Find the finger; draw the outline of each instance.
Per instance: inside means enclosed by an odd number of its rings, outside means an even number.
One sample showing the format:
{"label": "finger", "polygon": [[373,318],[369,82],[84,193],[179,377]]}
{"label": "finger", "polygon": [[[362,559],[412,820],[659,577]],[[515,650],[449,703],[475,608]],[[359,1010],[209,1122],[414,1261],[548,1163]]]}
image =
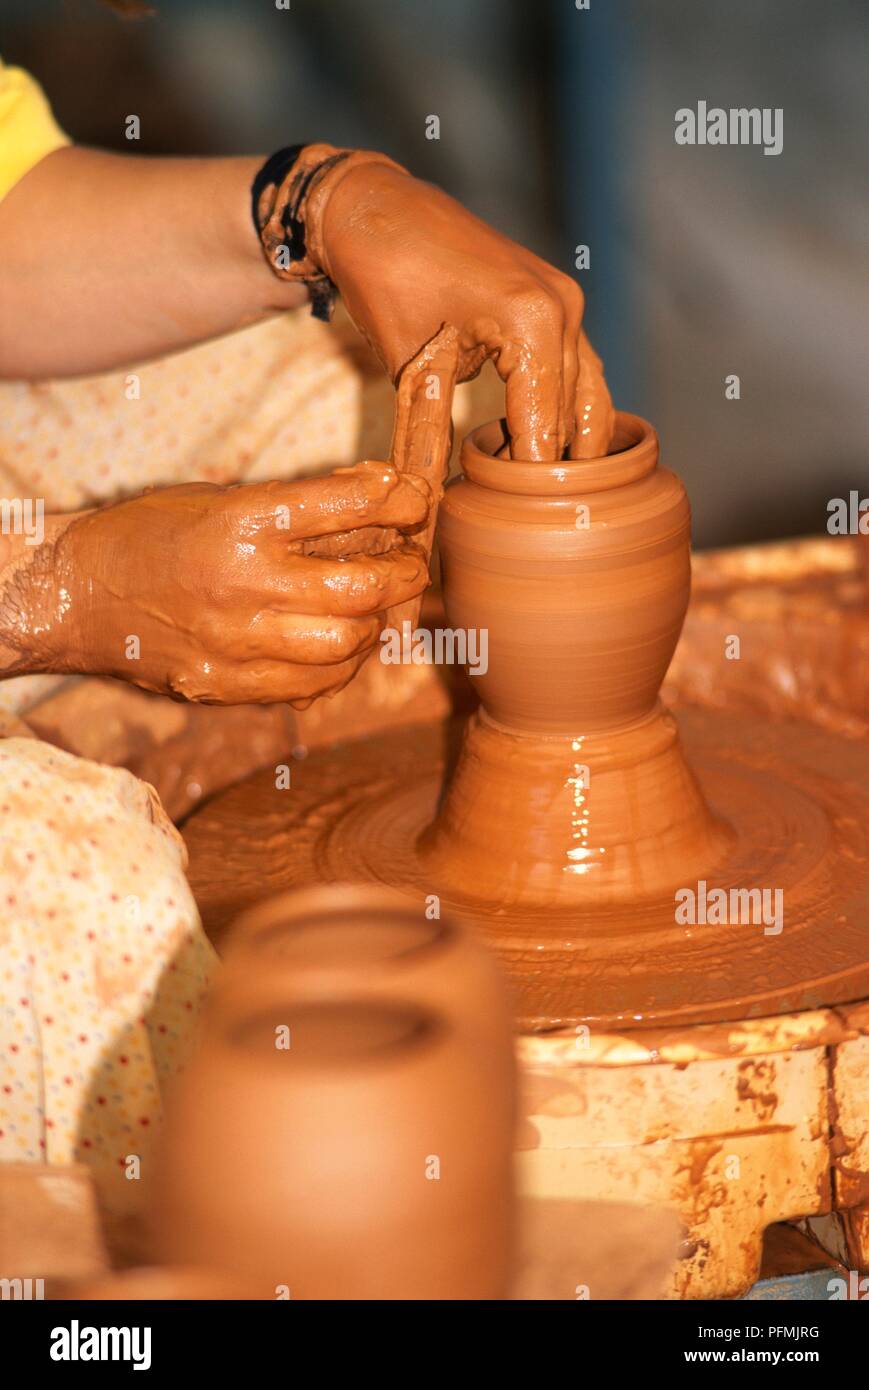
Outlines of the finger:
{"label": "finger", "polygon": [[563,451],[562,392],[564,316],[557,301],[544,290],[537,294],[524,294],[512,303],[513,324],[496,356],[497,371],[506,384],[506,413],[512,457],[519,460],[554,461]]}
{"label": "finger", "polygon": [[576,396],[576,429],[569,451],[571,459],[598,458],[607,453],[612,440],[615,418],[611,396],[604,377],[602,361],[592,347],[584,331],[579,336],[579,367]]}
{"label": "finger", "polygon": [[563,433],[562,457],[564,451],[571,442],[575,432],[576,394],[578,382],[579,360],[578,348],[584,305],[584,297],[578,284],[568,277],[560,274],[554,279],[554,287],[560,296],[564,310],[563,361],[562,375],[561,426]]}
{"label": "finger", "polygon": [[402,474],[413,475],[425,480],[433,496],[438,496],[445,477],[450,454],[452,426],[451,411],[458,369],[459,333],[455,327],[445,324],[402,369],[397,386],[395,417],[390,458]]}
{"label": "finger", "polygon": [[371,525],[411,530],[422,525],[427,520],[431,499],[426,483],[418,477],[401,475],[392,464],[376,461],[364,461],[322,476],[294,481],[241,486],[225,493],[226,504],[233,512],[243,536],[254,536],[272,531],[285,542],[327,535]]}
{"label": "finger", "polygon": [[566,329],[563,344],[563,361],[562,422],[563,442],[559,457],[563,457],[565,450],[569,448],[576,431],[576,395],[578,383],[579,357],[577,346],[577,336]]}
{"label": "finger", "polygon": [[557,375],[552,367],[534,354],[524,350],[509,358],[510,365],[502,371],[499,357],[498,369],[506,383],[506,419],[511,442],[510,455],[513,459],[525,461],[555,461],[561,452],[559,422],[560,400],[560,369]]}
{"label": "finger", "polygon": [[[397,383],[395,416],[390,458],[401,473],[417,477],[426,483],[432,502],[426,523],[413,538],[428,562],[432,552],[438,508],[448,473],[453,439],[452,406],[459,366],[460,334],[456,325],[445,323],[402,369]],[[396,615],[414,625],[419,613],[419,603],[414,597],[397,605]]]}
{"label": "finger", "polygon": [[321,617],[299,614],[280,614],[272,610],[266,610],[255,619],[253,638],[261,646],[263,655],[302,666],[335,666],[371,651],[377,642],[383,625],[383,615],[379,614],[358,618]]}
{"label": "finger", "polygon": [[262,596],[269,595],[273,605],[298,614],[356,617],[367,616],[411,599],[422,593],[429,583],[429,573],[425,557],[413,543],[409,542],[380,555],[327,558],[316,556],[291,555],[283,557],[279,566],[265,564],[254,568],[246,582],[255,593],[258,586]]}
{"label": "finger", "polygon": [[238,623],[230,630],[216,618],[201,628],[199,639],[202,649],[220,661],[227,661],[230,655],[241,663],[265,660],[273,660],[311,665],[334,665],[370,650],[376,643],[384,620],[382,612],[356,617],[291,613],[272,607],[264,607],[254,611],[244,623]]}
{"label": "finger", "polygon": [[305,710],[316,698],[323,697],[330,698],[346,687],[369,657],[367,652],[338,667],[317,669],[298,667],[292,669],[292,693],[286,697],[294,709]]}
{"label": "finger", "polygon": [[323,667],[270,660],[259,660],[247,662],[209,662],[209,684],[184,697],[208,703],[228,704],[265,704],[290,703],[296,708],[306,708],[316,697],[332,695],[347,685],[368,657],[368,652],[364,652],[343,663]]}

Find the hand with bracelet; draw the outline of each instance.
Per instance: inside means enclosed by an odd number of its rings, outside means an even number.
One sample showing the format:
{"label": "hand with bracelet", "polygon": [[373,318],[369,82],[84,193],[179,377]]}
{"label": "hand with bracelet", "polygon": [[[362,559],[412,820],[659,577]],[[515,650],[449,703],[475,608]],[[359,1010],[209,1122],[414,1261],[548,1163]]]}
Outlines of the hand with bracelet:
{"label": "hand with bracelet", "polygon": [[309,285],[315,313],[325,313],[330,288],[337,287],[358,330],[365,336],[392,380],[445,322],[459,330],[459,381],[471,379],[490,356],[506,384],[506,415],[514,458],[554,461],[568,449],[572,458],[593,457],[606,451],[612,428],[612,410],[600,363],[581,330],[583,296],[576,282],[486,225],[436,187],[416,179],[384,155],[313,145],[281,151],[264,166],[253,186],[253,209],[269,261],[280,276]]}
{"label": "hand with bracelet", "polygon": [[[438,189],[415,179],[385,156],[310,144],[263,159],[145,159],[67,146],[44,156],[0,202],[1,376],[28,380],[98,372],[176,351],[313,299],[314,311],[325,315],[334,286],[393,381],[444,323],[458,331],[458,379],[469,379],[490,356],[506,384],[506,413],[514,456],[540,460],[594,456],[607,448],[613,417],[599,363],[581,330],[582,294],[573,281],[490,228]],[[46,541],[35,549],[10,536],[0,537],[0,674],[71,670],[113,675],[180,698],[224,702],[305,701],[346,684],[376,641],[384,610],[422,591],[427,569],[413,538],[425,525],[431,500],[423,486],[382,464],[365,464],[314,481],[221,488],[200,484],[164,489],[96,511],[46,519]],[[385,555],[327,560],[305,542],[359,527],[390,527],[400,540]],[[131,634],[140,637],[140,656],[130,660],[124,643]],[[275,523],[278,506],[293,518],[290,534]]]}

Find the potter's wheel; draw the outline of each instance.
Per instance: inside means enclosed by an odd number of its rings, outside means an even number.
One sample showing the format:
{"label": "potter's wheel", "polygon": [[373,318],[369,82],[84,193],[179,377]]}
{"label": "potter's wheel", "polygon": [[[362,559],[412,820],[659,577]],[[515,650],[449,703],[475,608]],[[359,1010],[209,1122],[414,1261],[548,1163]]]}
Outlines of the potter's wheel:
{"label": "potter's wheel", "polygon": [[[639,1201],[679,1211],[688,1236],[667,1295],[684,1298],[739,1297],[758,1277],[763,1230],[772,1223],[809,1217],[814,1236],[850,1269],[869,1268],[869,1144],[865,1111],[869,1070],[869,1005],[811,1009],[809,1003],[869,997],[869,891],[867,885],[869,746],[842,737],[866,736],[866,623],[855,616],[865,609],[849,547],[828,539],[724,552],[698,560],[686,631],[668,676],[665,699],[677,711],[685,753],[715,811],[729,820],[745,815],[726,864],[706,880],[785,889],[785,930],[768,938],[756,927],[696,927],[690,939],[675,927],[672,901],[571,917],[572,939],[586,938],[571,979],[552,945],[560,923],[548,916],[543,955],[556,980],[545,990],[539,962],[520,995],[520,1007],[539,1027],[556,993],[580,1004],[593,996],[597,1019],[626,1017],[626,1024],[593,1026],[587,1035],[557,1028],[517,1037],[521,1092],[517,1169],[521,1192],[557,1201]],[[413,707],[427,724],[326,746],[308,711],[300,717],[299,741],[322,750],[292,764],[292,791],[275,791],[273,771],[256,776],[208,804],[186,826],[191,881],[207,928],[216,943],[240,909],[285,888],[340,874],[373,878],[378,870],[375,830],[412,845],[414,828],[432,817],[444,752],[463,721],[440,722],[433,671],[427,700],[419,678],[432,668],[389,668],[390,689],[407,688],[402,717]],[[383,693],[361,709],[370,729],[396,720]],[[614,937],[615,978],[593,962],[605,932]],[[721,662],[723,635],[742,634],[742,661]],[[675,1000],[668,960],[693,967]],[[787,858],[788,874],[774,880],[770,849],[777,844]],[[651,996],[659,1009],[654,1017],[631,1018],[631,1001],[645,1006]],[[484,931],[503,930],[504,920],[472,912]],[[431,626],[445,621],[432,595]],[[338,710],[341,697],[312,711]],[[437,890],[420,880],[415,895]]]}
{"label": "potter's wheel", "polygon": [[678,925],[672,895],[609,907],[566,912],[494,912],[483,904],[445,893],[416,857],[416,840],[435,814],[447,762],[459,735],[462,721],[415,727],[326,749],[293,766],[292,790],[276,790],[274,772],[258,774],[212,801],[185,826],[193,888],[207,929],[214,939],[241,908],[290,886],[349,879],[379,881],[400,888],[419,901],[438,893],[443,908],[468,917],[497,947],[516,993],[518,1023],[532,1031],[592,1022],[598,1029],[620,1024],[703,1023],[795,1011],[856,1000],[869,994],[869,749],[806,725],[740,719],[708,711],[681,711],[678,723],[686,754],[711,807],[736,832],[726,858],[706,875],[707,888],[783,890],[782,933],[765,935],[763,924]]}

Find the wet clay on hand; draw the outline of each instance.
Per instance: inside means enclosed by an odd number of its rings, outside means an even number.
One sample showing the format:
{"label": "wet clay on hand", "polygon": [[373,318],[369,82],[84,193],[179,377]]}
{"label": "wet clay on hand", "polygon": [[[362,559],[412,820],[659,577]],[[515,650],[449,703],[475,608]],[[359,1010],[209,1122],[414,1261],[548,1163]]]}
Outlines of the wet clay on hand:
{"label": "wet clay on hand", "polygon": [[[152,691],[213,703],[303,702],[345,686],[377,641],[386,610],[421,593],[428,581],[427,558],[412,537],[428,524],[432,497],[424,480],[379,462],[364,462],[319,478],[231,487],[192,484],[153,491],[131,500],[75,516],[16,571],[0,599],[0,619],[8,674],[20,671],[73,672],[116,676]],[[380,554],[330,557],[309,554],[313,539],[381,527],[400,539]]]}
{"label": "wet clay on hand", "polygon": [[[426,521],[413,535],[414,548],[427,565],[430,561],[438,509],[448,469],[452,442],[451,410],[457,374],[458,335],[455,329],[445,324],[402,370],[397,387],[394,426],[390,455],[397,477],[413,481],[431,501]],[[394,527],[363,526],[306,543],[305,554],[334,559],[363,555],[382,555],[402,547],[402,532]],[[400,627],[404,620],[416,624],[422,600],[422,591],[387,611],[383,626]]]}
{"label": "wet clay on hand", "polygon": [[[575,281],[487,225],[438,188],[417,179],[383,156],[318,145],[307,147],[280,189],[272,190],[261,210],[262,240],[270,263],[279,275],[310,280],[324,272],[339,289],[351,317],[393,380],[445,324],[458,333],[458,381],[472,379],[490,356],[506,385],[506,415],[516,457],[548,461],[560,458],[569,447],[571,457],[595,457],[607,452],[613,424],[612,407],[599,360],[581,330],[584,296]],[[275,258],[287,236],[285,219],[291,209],[304,234],[305,257],[282,268]],[[300,172],[312,174],[308,188],[300,197]]]}

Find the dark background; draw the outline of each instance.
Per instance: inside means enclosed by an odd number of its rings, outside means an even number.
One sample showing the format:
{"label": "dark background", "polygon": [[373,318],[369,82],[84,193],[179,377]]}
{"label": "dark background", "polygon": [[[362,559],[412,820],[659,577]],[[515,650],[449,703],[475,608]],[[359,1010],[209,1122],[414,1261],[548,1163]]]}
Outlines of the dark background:
{"label": "dark background", "polygon": [[[123,21],[96,0],[0,0],[0,54],[34,72],[46,88],[62,126],[79,142],[144,153],[264,153],[307,138],[383,149],[579,279],[586,291],[588,332],[602,353],[617,403],[650,417],[662,435],[665,461],[684,476],[692,498],[697,543],[727,544],[823,530],[828,498],[869,490],[867,379],[869,192],[869,6],[859,0],[597,0],[580,12],[572,0],[292,0],[289,12],[269,0],[160,0],[153,18]],[[703,98],[711,105],[784,108],[784,150],[773,158],[757,147],[680,147],[674,142],[674,112]],[[140,115],[143,138],[134,146],[123,137],[127,115]],[[591,270],[575,272],[574,247],[591,247]],[[741,376],[741,400],[725,400],[724,377]],[[440,140],[426,139],[426,117],[440,117]]]}

